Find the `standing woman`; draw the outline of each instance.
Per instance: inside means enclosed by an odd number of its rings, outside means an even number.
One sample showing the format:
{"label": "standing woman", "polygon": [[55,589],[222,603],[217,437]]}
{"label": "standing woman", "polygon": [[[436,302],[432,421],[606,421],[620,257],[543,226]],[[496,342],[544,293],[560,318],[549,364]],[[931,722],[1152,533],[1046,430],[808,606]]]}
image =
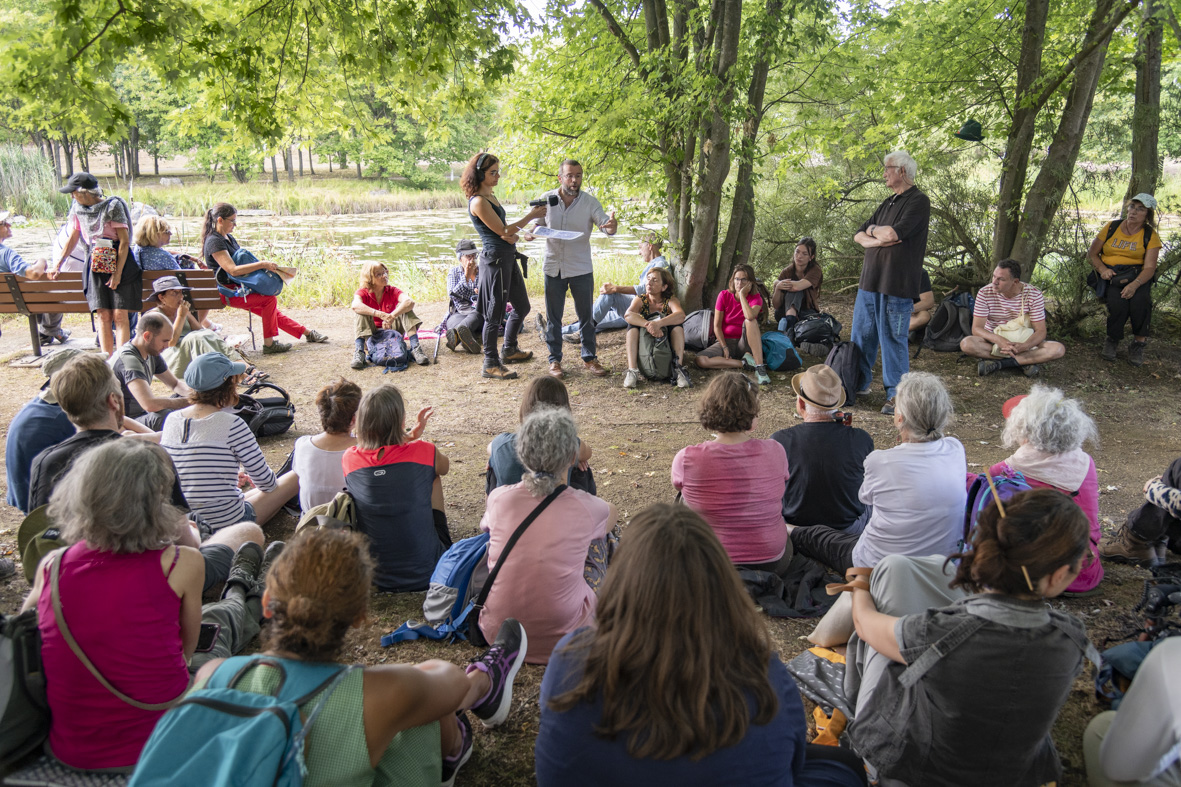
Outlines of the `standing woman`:
{"label": "standing woman", "polygon": [[1123,337],[1125,323],[1130,319],[1134,337],[1128,351],[1128,362],[1134,366],[1143,365],[1143,353],[1147,340],[1152,307],[1151,290],[1156,273],[1161,244],[1159,233],[1154,230],[1156,200],[1151,194],[1139,193],[1127,205],[1126,218],[1113,229],[1114,222],[1108,223],[1095,238],[1088,252],[1089,260],[1100,280],[1096,289],[1097,295],[1106,303],[1108,311],[1106,339],[1102,353],[1104,360],[1115,361],[1118,347]]}
{"label": "standing woman", "polygon": [[52,280],[69,258],[81,238],[91,249],[86,271],[83,276],[83,288],[90,310],[96,314],[99,322],[98,337],[101,350],[109,356],[114,352],[116,338],[119,347],[131,340],[129,313],[142,310],[142,273],[130,251],[130,211],[125,201],[118,197],[105,198],[96,178],[82,171],[72,176],[59,192],[72,194],[73,200],[67,222],[70,233],[60,256],[47,273]]}
{"label": "standing woman", "polygon": [[[515,379],[517,374],[507,369],[504,364],[532,359],[532,352],[518,348],[517,337],[522,323],[530,308],[523,274],[516,260],[516,244],[519,231],[532,220],[545,216],[546,208],[539,205],[514,223],[506,224],[506,212],[493,193],[501,173],[500,160],[490,153],[479,153],[469,161],[461,178],[461,186],[468,199],[468,209],[473,225],[483,244],[479,259],[477,309],[484,317],[482,340],[484,355],[483,377],[495,379]],[[503,352],[497,354],[497,339],[500,326],[504,319],[506,303],[512,303],[513,311],[505,324],[505,341]]]}

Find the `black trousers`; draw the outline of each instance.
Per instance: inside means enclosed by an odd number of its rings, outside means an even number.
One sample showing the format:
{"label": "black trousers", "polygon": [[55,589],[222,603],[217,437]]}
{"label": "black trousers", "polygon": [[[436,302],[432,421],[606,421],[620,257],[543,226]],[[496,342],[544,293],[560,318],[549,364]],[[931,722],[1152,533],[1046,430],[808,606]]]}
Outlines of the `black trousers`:
{"label": "black trousers", "polygon": [[499,328],[505,320],[506,305],[512,303],[513,311],[505,324],[505,346],[514,348],[523,321],[531,308],[523,275],[517,262],[512,248],[497,250],[482,250],[479,257],[477,310],[484,318],[482,341],[486,366],[499,364],[498,341]]}
{"label": "black trousers", "polygon": [[456,329],[462,325],[466,326],[474,335],[482,335],[485,320],[478,310],[473,309],[472,311],[465,313],[454,312],[448,315],[445,320],[445,330],[449,331]]}
{"label": "black trousers", "polygon": [[1140,286],[1131,299],[1123,299],[1120,294],[1123,288],[1119,286],[1112,286],[1109,281],[1105,296],[1108,313],[1106,325],[1107,338],[1117,342],[1122,341],[1125,325],[1130,317],[1133,336],[1148,337],[1152,310],[1151,291],[1152,287],[1151,283]]}
{"label": "black trousers", "polygon": [[[1181,551],[1181,522],[1162,509],[1146,501],[1140,507],[1129,514],[1127,518],[1127,526],[1133,534],[1150,543],[1167,538],[1169,542],[1169,548],[1176,552]],[[1181,457],[1173,461],[1162,477],[1162,483],[1177,488],[1181,488]]]}
{"label": "black trousers", "polygon": [[814,525],[803,527],[795,527],[791,533],[791,542],[795,552],[817,561],[833,569],[843,577],[848,568],[853,567],[853,550],[860,537],[860,533],[850,533],[824,525]]}

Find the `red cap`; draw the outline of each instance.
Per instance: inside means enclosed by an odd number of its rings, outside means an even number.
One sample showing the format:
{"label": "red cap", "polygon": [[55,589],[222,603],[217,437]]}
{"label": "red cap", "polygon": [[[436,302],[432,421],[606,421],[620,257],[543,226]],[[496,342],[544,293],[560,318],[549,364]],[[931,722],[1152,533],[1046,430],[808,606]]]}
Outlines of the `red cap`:
{"label": "red cap", "polygon": [[1013,397],[1006,401],[1002,407],[1002,413],[1004,418],[1007,419],[1011,414],[1014,408],[1028,396],[1026,395],[1019,395]]}

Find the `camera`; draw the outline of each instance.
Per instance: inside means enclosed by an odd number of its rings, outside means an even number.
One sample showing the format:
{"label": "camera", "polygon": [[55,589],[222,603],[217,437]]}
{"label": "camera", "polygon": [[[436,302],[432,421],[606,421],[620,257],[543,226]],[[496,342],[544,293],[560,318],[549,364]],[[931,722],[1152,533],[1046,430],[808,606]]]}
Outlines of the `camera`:
{"label": "camera", "polygon": [[547,197],[543,197],[538,199],[532,200],[528,203],[531,207],[547,206],[556,206],[559,200],[557,194],[552,194]]}

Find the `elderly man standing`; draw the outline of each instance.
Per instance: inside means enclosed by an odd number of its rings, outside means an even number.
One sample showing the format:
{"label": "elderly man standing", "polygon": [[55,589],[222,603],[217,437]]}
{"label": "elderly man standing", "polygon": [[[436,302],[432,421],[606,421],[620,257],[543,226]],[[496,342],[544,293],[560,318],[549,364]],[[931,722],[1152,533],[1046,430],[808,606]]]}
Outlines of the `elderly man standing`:
{"label": "elderly man standing", "polygon": [[573,297],[581,338],[581,354],[585,370],[598,377],[610,374],[598,361],[596,355],[596,338],[592,316],[593,274],[590,240],[591,232],[596,225],[607,235],[614,235],[618,225],[613,214],[609,217],[595,196],[581,192],[583,169],[577,161],[568,158],[560,164],[559,175],[560,188],[554,192],[559,198],[557,205],[549,205],[545,217],[537,223],[554,230],[581,231],[582,236],[574,240],[547,239],[544,265],[546,315],[545,340],[549,348],[550,374],[559,379],[563,378],[561,329],[566,293],[568,289]]}
{"label": "elderly man standing", "polygon": [[909,372],[908,328],[914,302],[919,298],[923,263],[927,245],[930,210],[930,199],[914,185],[917,166],[913,158],[904,151],[894,151],[884,158],[884,182],[893,193],[860,228],[853,239],[866,250],[855,305],[850,338],[863,354],[858,394],[868,393],[872,382],[872,368],[881,344],[882,375],[887,397],[882,414],[893,415],[896,388],[903,374]]}
{"label": "elderly man standing", "polygon": [[[661,252],[662,240],[654,234],[649,234],[640,239],[639,246],[639,255],[645,264],[634,286],[614,284],[606,281],[601,287],[601,294],[596,298],[592,310],[592,319],[596,333],[611,330],[622,330],[628,326],[624,316],[634,297],[645,293],[647,273],[655,268],[670,269],[670,264]],[[580,325],[577,321],[564,327],[562,331],[562,339],[568,343],[577,344],[581,342]]]}
{"label": "elderly man standing", "polygon": [[[27,262],[14,250],[3,245],[13,235],[9,211],[0,211],[0,273],[11,273],[33,280],[44,278],[49,260],[40,259],[33,263]],[[55,339],[64,345],[71,333],[61,327],[63,314],[43,314],[36,316],[40,345],[47,346]]]}

